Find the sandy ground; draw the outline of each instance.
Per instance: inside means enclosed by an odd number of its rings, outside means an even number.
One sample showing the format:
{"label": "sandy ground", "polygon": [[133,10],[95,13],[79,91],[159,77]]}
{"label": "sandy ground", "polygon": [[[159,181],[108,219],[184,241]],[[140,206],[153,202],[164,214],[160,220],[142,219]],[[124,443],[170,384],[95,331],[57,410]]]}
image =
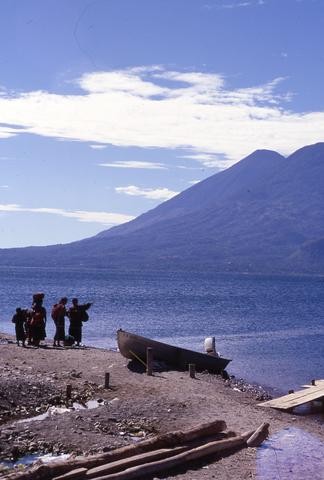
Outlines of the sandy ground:
{"label": "sandy ground", "polygon": [[[130,444],[153,435],[193,426],[216,419],[225,419],[229,430],[233,430],[238,434],[256,428],[263,422],[269,422],[271,435],[291,425],[314,435],[323,442],[324,438],[323,426],[320,420],[258,407],[257,403],[266,396],[261,387],[248,388],[245,384],[234,379],[226,380],[219,376],[201,372],[192,380],[187,372],[171,371],[155,371],[153,378],[133,367],[117,352],[91,348],[54,349],[48,344],[46,348],[19,348],[8,335],[0,335],[0,461],[18,458],[28,453],[60,453],[91,454]],[[158,478],[186,480],[219,478],[237,480],[256,478],[256,459],[257,449],[244,449],[234,454],[198,464],[188,465],[186,469],[170,472],[168,476],[157,476]],[[84,403],[91,399],[99,400],[101,407],[76,410],[61,414],[49,414],[44,420],[24,422],[19,421],[60,407],[66,408],[66,387],[69,383],[72,387],[72,402]],[[110,389],[105,389],[103,385],[106,371],[110,374]]]}

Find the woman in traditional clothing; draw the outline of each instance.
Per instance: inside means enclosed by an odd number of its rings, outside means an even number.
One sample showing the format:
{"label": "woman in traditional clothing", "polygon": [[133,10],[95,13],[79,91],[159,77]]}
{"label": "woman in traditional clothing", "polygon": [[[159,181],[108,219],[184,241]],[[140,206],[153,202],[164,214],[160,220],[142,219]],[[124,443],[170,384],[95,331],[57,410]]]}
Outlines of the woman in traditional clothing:
{"label": "woman in traditional clothing", "polygon": [[39,347],[40,341],[46,339],[46,309],[42,306],[44,295],[43,293],[38,293],[33,295],[33,301],[32,308],[30,312],[31,318],[29,327],[31,331],[31,337],[33,345]]}
{"label": "woman in traditional clothing", "polygon": [[70,320],[69,335],[73,337],[75,342],[79,347],[82,340],[82,330],[83,322],[88,320],[88,316],[87,311],[90,307],[92,303],[88,303],[81,305],[78,304],[78,299],[73,297],[72,301],[72,305],[68,311],[68,316]]}
{"label": "woman in traditional clothing", "polygon": [[65,317],[67,314],[66,305],[68,300],[66,297],[62,297],[58,303],[53,306],[51,315],[53,320],[55,324],[56,329],[54,339],[53,346],[61,346],[60,341],[65,342]]}

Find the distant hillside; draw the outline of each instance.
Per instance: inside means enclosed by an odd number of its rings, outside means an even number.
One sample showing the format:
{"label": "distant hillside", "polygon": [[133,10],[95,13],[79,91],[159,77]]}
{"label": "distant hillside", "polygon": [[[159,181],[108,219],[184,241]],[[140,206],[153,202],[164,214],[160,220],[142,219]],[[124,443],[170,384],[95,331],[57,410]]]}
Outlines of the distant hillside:
{"label": "distant hillside", "polygon": [[94,237],[65,245],[0,250],[0,265],[43,266],[47,265],[86,266],[126,269],[177,269],[196,270],[212,269],[218,271],[281,273],[324,273],[324,142],[302,148],[286,158],[273,151],[263,150],[256,151],[230,168],[206,179],[130,222],[102,232]]}

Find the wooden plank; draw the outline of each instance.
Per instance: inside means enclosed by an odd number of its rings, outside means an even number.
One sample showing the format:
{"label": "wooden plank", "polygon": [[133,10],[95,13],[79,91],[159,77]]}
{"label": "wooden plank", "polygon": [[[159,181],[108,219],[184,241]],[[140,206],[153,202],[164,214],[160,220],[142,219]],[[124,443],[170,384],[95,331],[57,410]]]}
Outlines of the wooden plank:
{"label": "wooden plank", "polygon": [[297,398],[285,404],[285,408],[287,409],[295,407],[316,400],[318,400],[324,397],[324,389],[323,387],[322,392],[309,392],[309,393],[307,397]]}
{"label": "wooden plank", "polygon": [[302,385],[302,387],[307,388],[315,386],[317,387],[318,386],[324,385],[324,380],[315,380],[315,385],[309,384]]}
{"label": "wooden plank", "polygon": [[321,384],[317,386],[310,386],[306,389],[290,394],[265,402],[258,404],[258,406],[269,407],[281,409],[290,409],[296,406],[301,405],[308,402],[319,399],[324,396],[324,384]]}
{"label": "wooden plank", "polygon": [[318,387],[310,387],[306,390],[302,390],[292,393],[288,394],[284,396],[273,399],[259,404],[259,406],[271,406],[278,403],[283,404],[291,402],[291,400],[298,398],[300,399],[304,397],[307,397],[310,393],[317,392],[321,392],[323,389],[322,385]]}

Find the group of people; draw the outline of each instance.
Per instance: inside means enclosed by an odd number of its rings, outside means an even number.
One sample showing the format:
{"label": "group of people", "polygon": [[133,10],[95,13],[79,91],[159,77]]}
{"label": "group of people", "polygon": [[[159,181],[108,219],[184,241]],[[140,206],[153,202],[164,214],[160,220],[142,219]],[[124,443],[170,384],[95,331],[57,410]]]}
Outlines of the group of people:
{"label": "group of people", "polygon": [[[64,297],[52,306],[51,314],[55,327],[55,333],[53,343],[54,347],[80,345],[82,340],[82,330],[83,322],[86,322],[89,318],[87,311],[90,307],[92,303],[88,303],[80,305],[77,298],[72,298],[72,304],[69,308],[67,307],[68,299]],[[45,293],[37,293],[33,295],[33,302],[30,309],[17,308],[12,320],[15,325],[16,340],[18,345],[26,346],[26,340],[28,345],[39,346],[41,341],[46,339],[46,331],[47,313],[43,304]],[[65,320],[66,316],[69,320],[69,325],[68,334],[66,334],[65,327]]]}

